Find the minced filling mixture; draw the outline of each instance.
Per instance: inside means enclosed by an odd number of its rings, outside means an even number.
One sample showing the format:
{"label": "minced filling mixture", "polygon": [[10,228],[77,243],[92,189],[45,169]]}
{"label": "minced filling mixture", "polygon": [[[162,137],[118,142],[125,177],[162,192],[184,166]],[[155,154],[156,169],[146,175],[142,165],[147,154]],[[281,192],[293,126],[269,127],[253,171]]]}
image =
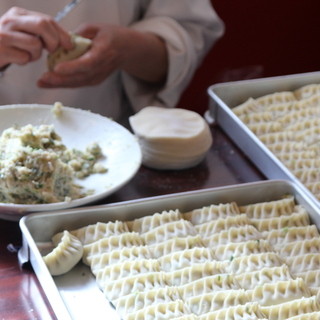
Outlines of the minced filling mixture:
{"label": "minced filling mixture", "polygon": [[55,131],[53,125],[43,125],[37,126],[27,125],[23,127],[12,127],[4,130],[0,138],[0,202],[22,204],[35,204],[52,203],[66,201],[83,197],[88,194],[80,186],[75,183],[75,178],[82,179],[93,173],[102,173],[108,171],[97,161],[103,157],[100,146],[95,143],[88,146],[85,151],[73,149],[69,149],[62,143],[62,139]]}

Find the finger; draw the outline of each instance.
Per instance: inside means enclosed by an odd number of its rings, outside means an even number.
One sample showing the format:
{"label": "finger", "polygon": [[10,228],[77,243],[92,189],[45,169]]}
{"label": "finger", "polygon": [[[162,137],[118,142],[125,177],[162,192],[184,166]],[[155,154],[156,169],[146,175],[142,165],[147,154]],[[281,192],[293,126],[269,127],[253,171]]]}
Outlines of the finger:
{"label": "finger", "polygon": [[10,47],[3,50],[1,50],[0,54],[1,58],[2,56],[5,58],[1,59],[3,65],[12,63],[20,65],[24,65],[31,61],[31,58],[29,54],[25,51]]}
{"label": "finger", "polygon": [[43,46],[49,51],[52,52],[60,46],[70,50],[73,46],[72,42],[70,38],[70,34],[65,30],[51,17],[47,15],[38,12],[30,11],[23,9],[19,8],[15,8],[9,11],[2,19],[2,27],[7,31],[18,31],[22,33],[27,33],[41,38],[43,42]]}
{"label": "finger", "polygon": [[[39,37],[34,36],[29,34],[17,32],[10,32],[2,35],[1,40],[2,47],[11,48],[12,50],[16,49],[19,52],[24,52],[24,56],[28,56],[28,61],[34,61],[40,58],[42,50],[42,43]],[[8,56],[9,59],[14,57]]]}
{"label": "finger", "polygon": [[40,37],[43,42],[43,47],[47,49],[50,52],[55,51],[60,45],[69,49],[73,48],[72,47],[72,43],[70,38],[70,34],[65,31],[54,21],[50,18],[39,16],[24,16],[15,23],[14,30],[27,33]]}

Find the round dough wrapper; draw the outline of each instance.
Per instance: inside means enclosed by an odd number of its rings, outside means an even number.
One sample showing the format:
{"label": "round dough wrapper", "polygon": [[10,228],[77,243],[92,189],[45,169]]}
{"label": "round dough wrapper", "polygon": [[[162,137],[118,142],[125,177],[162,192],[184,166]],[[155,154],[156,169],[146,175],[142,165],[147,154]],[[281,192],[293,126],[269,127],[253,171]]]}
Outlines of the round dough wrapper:
{"label": "round dough wrapper", "polygon": [[67,50],[61,47],[56,50],[48,55],[47,60],[48,69],[52,72],[55,66],[55,65],[61,62],[65,61],[69,61],[77,58],[84,54],[90,47],[92,43],[93,42],[89,39],[72,33],[71,38],[74,45],[73,49],[69,50]]}
{"label": "round dough wrapper", "polygon": [[137,137],[143,153],[143,165],[157,169],[184,169],[192,167],[202,161],[212,144],[212,135],[208,124],[198,113],[184,109],[176,108],[171,109],[152,106],[148,106],[129,118],[130,124],[134,133]]}

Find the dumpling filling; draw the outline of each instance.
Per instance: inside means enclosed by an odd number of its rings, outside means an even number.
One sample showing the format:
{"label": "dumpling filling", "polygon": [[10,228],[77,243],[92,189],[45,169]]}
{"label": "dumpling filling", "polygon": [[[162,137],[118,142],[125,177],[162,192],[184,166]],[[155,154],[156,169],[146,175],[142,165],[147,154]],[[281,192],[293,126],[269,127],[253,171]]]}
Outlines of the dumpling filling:
{"label": "dumpling filling", "polygon": [[73,149],[69,150],[62,142],[61,138],[56,133],[52,125],[43,125],[37,126],[27,125],[21,128],[15,127],[9,128],[3,132],[0,138],[0,202],[22,204],[36,204],[60,202],[80,198],[86,195],[80,186],[75,184],[75,178],[83,178],[93,173],[107,171],[96,163],[102,156],[100,147],[96,144],[89,146],[85,152]]}

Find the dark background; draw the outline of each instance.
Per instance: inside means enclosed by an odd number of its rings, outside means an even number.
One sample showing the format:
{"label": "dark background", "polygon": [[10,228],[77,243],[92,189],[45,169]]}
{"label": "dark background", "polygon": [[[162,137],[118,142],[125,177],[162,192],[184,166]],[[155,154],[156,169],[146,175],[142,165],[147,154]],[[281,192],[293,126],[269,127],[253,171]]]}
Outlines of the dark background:
{"label": "dark background", "polygon": [[289,0],[211,0],[216,11],[225,24],[225,34],[213,47],[205,59],[178,103],[178,107],[193,110],[203,114],[208,107],[207,87],[216,83],[274,76],[316,71],[320,70],[320,0],[293,1]]}

